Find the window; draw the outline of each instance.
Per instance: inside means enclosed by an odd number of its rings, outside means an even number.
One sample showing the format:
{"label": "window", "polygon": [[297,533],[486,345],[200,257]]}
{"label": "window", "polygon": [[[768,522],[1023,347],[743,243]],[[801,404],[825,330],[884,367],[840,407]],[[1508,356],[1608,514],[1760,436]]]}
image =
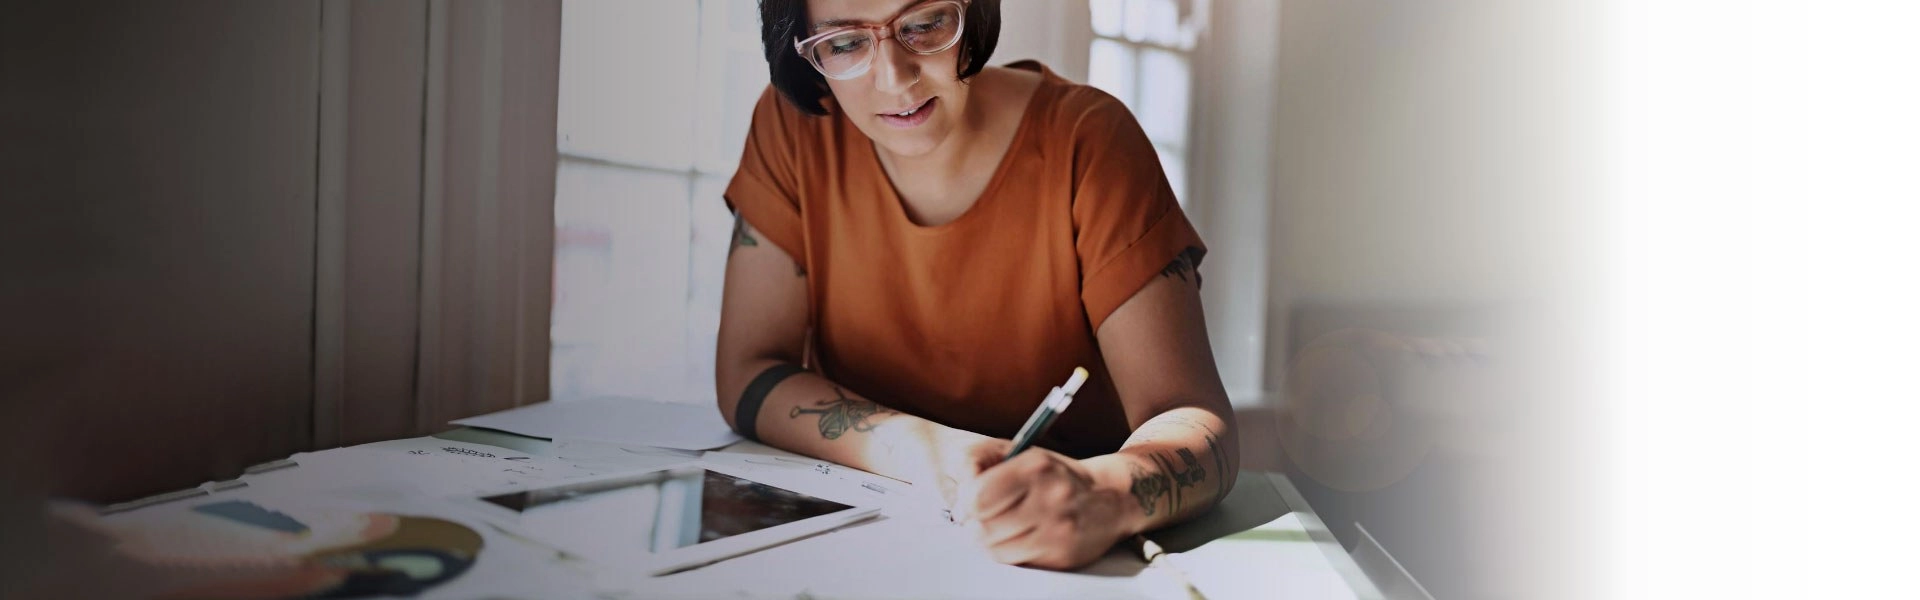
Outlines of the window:
{"label": "window", "polygon": [[1188,199],[1187,176],[1193,50],[1206,19],[1208,0],[1090,0],[1089,5],[1094,37],[1089,48],[1088,83],[1117,97],[1129,108],[1153,142],[1173,190],[1184,205]]}
{"label": "window", "polygon": [[757,98],[767,83],[755,0],[566,0],[563,6],[559,101],[552,329],[551,397],[556,400],[606,395],[635,396],[671,402],[713,403],[713,358],[719,318],[724,265],[732,220],[720,197],[735,168]]}

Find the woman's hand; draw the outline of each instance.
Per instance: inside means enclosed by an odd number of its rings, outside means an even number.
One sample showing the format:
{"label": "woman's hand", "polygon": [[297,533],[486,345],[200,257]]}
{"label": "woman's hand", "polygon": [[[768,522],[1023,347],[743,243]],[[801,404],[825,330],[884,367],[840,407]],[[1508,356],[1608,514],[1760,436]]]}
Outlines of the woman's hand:
{"label": "woman's hand", "polygon": [[1012,446],[1010,441],[954,428],[940,427],[933,437],[931,448],[931,472],[928,476],[948,507],[953,508],[961,488],[978,477],[983,472],[1003,459]]}
{"label": "woman's hand", "polygon": [[[1129,499],[1121,486],[1100,482],[1104,475],[1092,461],[1079,461],[1042,448],[1032,447],[1005,463],[994,464],[961,485],[955,505],[955,518],[970,527],[997,562],[1054,569],[1069,569],[1087,565],[1105,554],[1117,541],[1131,534],[1133,513],[1127,510]],[[995,463],[1004,455],[992,457]]]}

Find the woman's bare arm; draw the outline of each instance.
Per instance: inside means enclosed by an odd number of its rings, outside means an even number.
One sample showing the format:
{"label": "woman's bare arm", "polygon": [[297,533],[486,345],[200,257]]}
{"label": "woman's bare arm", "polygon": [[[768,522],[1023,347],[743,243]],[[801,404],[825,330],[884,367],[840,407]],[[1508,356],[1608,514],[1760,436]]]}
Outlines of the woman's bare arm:
{"label": "woman's bare arm", "polygon": [[1201,305],[1197,250],[1188,250],[1169,264],[1162,274],[1116,310],[1096,334],[1134,433],[1117,453],[1095,460],[1124,463],[1129,495],[1136,501],[1143,532],[1189,518],[1216,504],[1234,485],[1239,463],[1238,440],[1232,410],[1212,356]]}
{"label": "woman's bare arm", "polygon": [[1102,556],[1116,540],[1191,518],[1216,504],[1234,485],[1239,461],[1232,411],[1211,356],[1198,292],[1197,251],[1184,253],[1106,319],[1095,334],[1134,433],[1117,452],[1077,461],[1044,449],[1033,449],[985,471],[961,490],[956,508],[997,561],[1053,568],[1074,568]]}
{"label": "woman's bare arm", "polygon": [[[728,260],[716,360],[716,386],[720,413],[735,430],[750,430],[762,443],[918,484],[957,472],[976,471],[1001,441],[948,427],[891,409],[851,392],[814,372],[803,370],[808,322],[807,273],[784,250],[766,241],[743,219],[738,218]],[[768,388],[781,371],[793,372]],[[934,481],[951,490],[952,481]]]}

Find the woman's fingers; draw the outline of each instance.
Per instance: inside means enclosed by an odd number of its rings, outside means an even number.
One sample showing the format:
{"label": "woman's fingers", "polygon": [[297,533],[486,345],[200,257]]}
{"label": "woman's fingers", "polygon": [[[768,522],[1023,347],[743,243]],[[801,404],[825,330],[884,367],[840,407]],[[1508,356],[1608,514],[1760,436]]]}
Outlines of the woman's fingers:
{"label": "woman's fingers", "polygon": [[1003,461],[1005,454],[1011,449],[1012,444],[1006,440],[994,439],[989,439],[970,448],[968,458],[976,474],[983,472]]}
{"label": "woman's fingers", "polygon": [[1041,541],[1040,530],[1036,528],[1029,528],[996,543],[987,546],[988,553],[997,562],[1012,565],[1019,565],[1031,562],[1045,555],[1047,548]]}
{"label": "woman's fingers", "polygon": [[1030,519],[1001,518],[990,521],[974,521],[969,524],[982,546],[990,548],[1025,535],[1037,529],[1038,524]]}
{"label": "woman's fingers", "polygon": [[956,506],[966,518],[979,520],[990,519],[1016,507],[1025,499],[1040,470],[1044,469],[1047,459],[1043,451],[1036,449],[986,471],[963,488]]}
{"label": "woman's fingers", "polygon": [[1089,524],[1110,523],[1115,507],[1090,494],[1092,479],[1080,463],[1045,450],[1037,448],[991,468],[963,487],[956,505],[956,514],[996,562],[1056,569],[1075,567],[1097,558],[1112,545],[1114,534],[1098,524],[1089,529]]}
{"label": "woman's fingers", "polygon": [[1081,538],[1083,533],[1063,524],[1053,524],[1023,531],[1019,534],[988,547],[989,555],[995,560],[1004,564],[1019,565],[1049,569],[1072,569],[1090,562],[1106,551],[1107,546],[1089,545]]}

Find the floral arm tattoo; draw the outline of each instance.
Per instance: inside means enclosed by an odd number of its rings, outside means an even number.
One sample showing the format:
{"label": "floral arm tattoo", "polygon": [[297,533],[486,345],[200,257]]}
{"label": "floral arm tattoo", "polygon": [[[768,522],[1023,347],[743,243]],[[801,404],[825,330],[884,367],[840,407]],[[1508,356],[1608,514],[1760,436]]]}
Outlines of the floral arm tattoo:
{"label": "floral arm tattoo", "polygon": [[818,429],[822,437],[829,440],[839,439],[849,431],[862,432],[872,431],[876,425],[869,421],[870,417],[878,413],[897,414],[896,410],[886,409],[869,400],[848,397],[840,387],[834,386],[835,398],[820,400],[815,403],[816,408],[793,407],[788,415],[795,420],[805,415],[819,415]]}

